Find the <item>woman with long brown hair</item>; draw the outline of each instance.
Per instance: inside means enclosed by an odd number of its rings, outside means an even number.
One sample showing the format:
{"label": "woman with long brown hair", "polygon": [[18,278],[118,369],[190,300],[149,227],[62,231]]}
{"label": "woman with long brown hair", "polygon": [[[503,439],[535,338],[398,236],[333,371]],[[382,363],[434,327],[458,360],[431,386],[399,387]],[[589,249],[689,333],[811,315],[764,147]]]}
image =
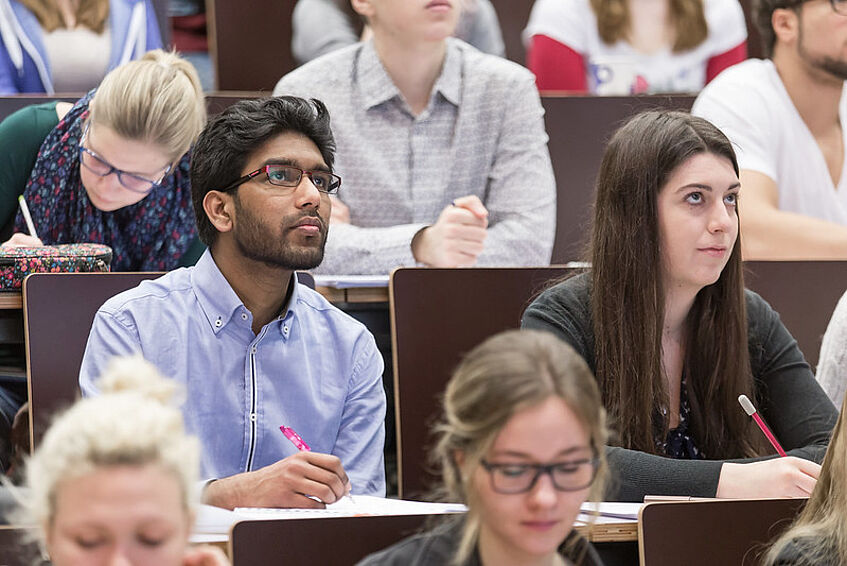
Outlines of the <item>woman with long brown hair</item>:
{"label": "woman with long brown hair", "polygon": [[[617,438],[608,455],[619,484],[617,499],[639,500],[649,493],[716,497],[765,497],[806,496],[813,490],[837,411],[816,382],[796,343],[768,303],[743,287],[738,207],[740,187],[736,157],[728,139],[708,121],[679,112],[655,111],[637,115],[615,133],[604,155],[598,176],[591,250],[592,271],[567,280],[545,291],[524,313],[523,327],[550,330],[579,350],[594,371]],[[774,454],[769,445],[738,404],[741,393],[751,398],[789,453],[789,458],[753,462],[745,460]]]}
{"label": "woman with long brown hair", "polygon": [[524,35],[528,45],[527,65],[536,75],[540,90],[559,90],[600,94],[622,94],[652,92],[696,92],[724,69],[746,59],[746,25],[742,9],[737,0],[536,0]]}

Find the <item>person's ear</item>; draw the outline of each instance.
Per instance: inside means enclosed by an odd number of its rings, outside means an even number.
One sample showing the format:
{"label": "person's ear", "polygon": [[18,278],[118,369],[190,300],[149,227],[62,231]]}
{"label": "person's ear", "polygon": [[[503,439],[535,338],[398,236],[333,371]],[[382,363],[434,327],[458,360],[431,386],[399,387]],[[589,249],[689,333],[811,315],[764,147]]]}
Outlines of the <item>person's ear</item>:
{"label": "person's ear", "polygon": [[780,8],[773,11],[771,18],[771,24],[775,34],[777,43],[793,44],[797,39],[799,35],[800,18],[795,10],[784,8]]}
{"label": "person's ear", "polygon": [[203,207],[204,211],[212,225],[220,232],[224,233],[232,230],[234,214],[234,197],[229,193],[214,190],[210,190],[205,196],[203,200]]}
{"label": "person's ear", "polygon": [[468,479],[465,476],[466,472],[465,470],[466,456],[465,452],[461,450],[453,450],[452,457],[456,467],[461,477],[460,478],[463,483]]}
{"label": "person's ear", "polygon": [[353,10],[358,14],[364,17],[370,19],[373,15],[374,9],[371,0],[350,0]]}

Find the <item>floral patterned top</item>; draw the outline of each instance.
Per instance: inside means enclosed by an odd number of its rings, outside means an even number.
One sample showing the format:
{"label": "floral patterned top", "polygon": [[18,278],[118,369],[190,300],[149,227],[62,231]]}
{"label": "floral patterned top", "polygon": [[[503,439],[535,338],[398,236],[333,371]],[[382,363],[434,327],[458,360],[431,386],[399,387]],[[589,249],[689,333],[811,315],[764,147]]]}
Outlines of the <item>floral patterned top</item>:
{"label": "floral patterned top", "polygon": [[[182,257],[196,239],[196,228],[189,181],[189,151],[178,163],[159,186],[137,203],[109,212],[99,210],[90,201],[80,179],[79,143],[88,113],[88,105],[95,91],[92,90],[73,107],[43,141],[23,194],[29,207],[37,233],[44,244],[81,243],[87,242],[107,244],[114,252],[111,266],[113,271],[162,271],[177,268]],[[19,211],[15,219],[16,231],[26,233],[26,224]]]}

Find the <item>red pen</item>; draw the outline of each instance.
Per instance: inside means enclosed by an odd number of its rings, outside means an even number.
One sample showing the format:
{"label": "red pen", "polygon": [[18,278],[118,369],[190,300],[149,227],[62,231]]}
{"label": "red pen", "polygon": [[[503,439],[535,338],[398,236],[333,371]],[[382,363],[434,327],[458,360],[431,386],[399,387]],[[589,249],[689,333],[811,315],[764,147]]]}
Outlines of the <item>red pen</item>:
{"label": "red pen", "polygon": [[747,396],[742,394],[738,398],[738,400],[745,412],[752,417],[763,433],[770,442],[779,455],[783,457],[787,456],[784,450],[779,443],[776,438],[764,422]]}
{"label": "red pen", "polygon": [[[279,427],[284,436],[300,451],[311,451],[310,447],[294,429],[283,425]],[[348,492],[347,496],[353,504],[355,501],[352,496],[352,493]]]}

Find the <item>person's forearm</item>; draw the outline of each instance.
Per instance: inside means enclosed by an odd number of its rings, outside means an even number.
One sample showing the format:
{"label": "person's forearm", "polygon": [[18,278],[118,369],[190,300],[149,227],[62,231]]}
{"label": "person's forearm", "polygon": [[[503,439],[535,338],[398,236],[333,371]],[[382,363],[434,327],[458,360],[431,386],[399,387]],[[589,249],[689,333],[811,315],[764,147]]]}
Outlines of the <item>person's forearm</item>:
{"label": "person's forearm", "polygon": [[414,235],[426,224],[407,224],[378,228],[364,228],[348,224],[331,224],[323,262],[315,271],[316,273],[342,275],[361,274],[365,275],[388,274],[394,267],[413,266],[417,263],[411,251],[411,242]]}
{"label": "person's forearm", "polygon": [[[478,258],[476,265],[480,267],[495,266],[548,266],[550,262],[555,234],[555,215],[542,214],[538,217],[529,216],[502,221],[489,228],[484,250]],[[550,212],[555,212],[555,202],[549,205]]]}
{"label": "person's forearm", "polygon": [[753,215],[744,210],[742,204],[741,215],[741,228],[744,260],[816,260],[847,259],[847,226],[791,212],[773,209],[757,211]]}
{"label": "person's forearm", "polygon": [[237,475],[231,477],[218,479],[208,482],[202,492],[202,503],[231,510],[239,506],[238,486]]}
{"label": "person's forearm", "polygon": [[722,461],[702,460],[679,460],[616,447],[606,447],[611,474],[610,490],[605,499],[612,501],[643,501],[644,495],[685,495],[699,497],[715,497],[722,466]]}

